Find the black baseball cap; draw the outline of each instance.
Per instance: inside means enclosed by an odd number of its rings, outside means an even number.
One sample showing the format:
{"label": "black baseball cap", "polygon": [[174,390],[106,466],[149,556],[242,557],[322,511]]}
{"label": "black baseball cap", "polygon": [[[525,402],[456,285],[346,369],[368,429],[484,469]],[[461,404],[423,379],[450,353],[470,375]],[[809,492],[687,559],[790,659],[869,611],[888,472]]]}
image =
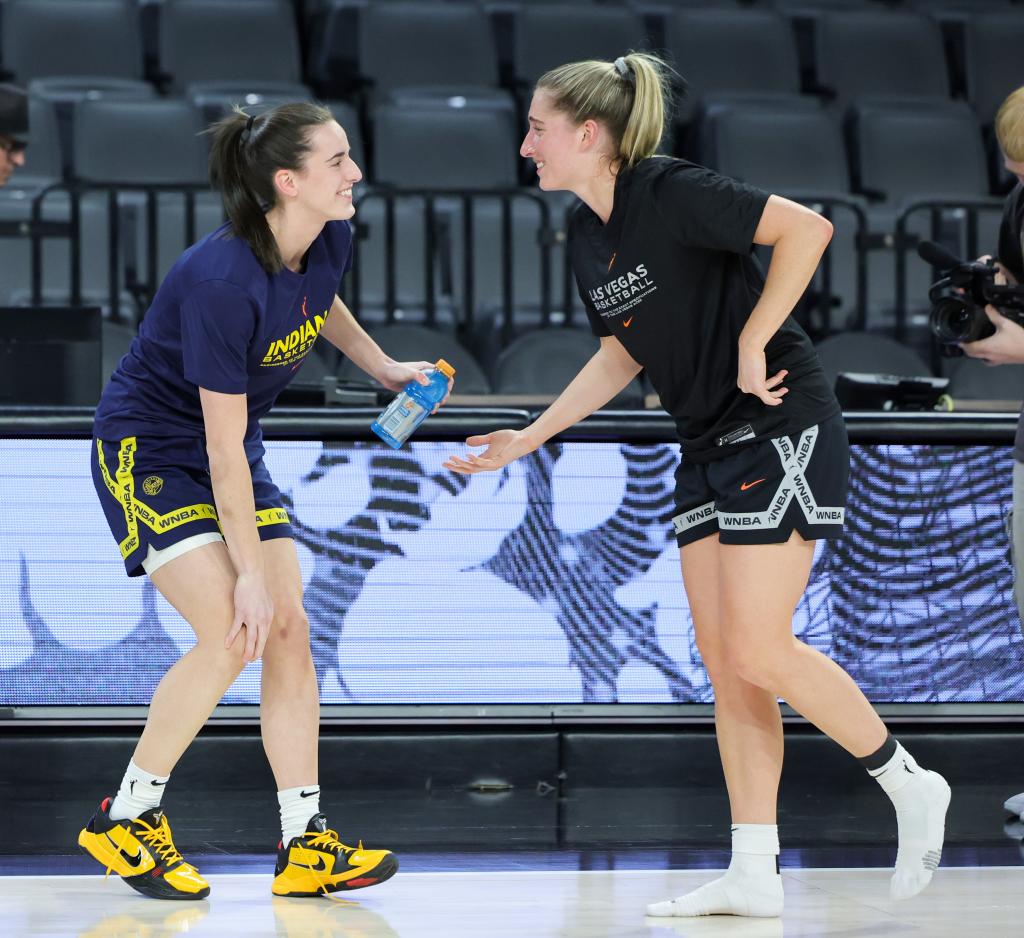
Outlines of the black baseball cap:
{"label": "black baseball cap", "polygon": [[10,84],[0,84],[0,136],[4,136],[12,139],[19,143],[26,143],[29,126],[28,96],[24,90],[17,86]]}

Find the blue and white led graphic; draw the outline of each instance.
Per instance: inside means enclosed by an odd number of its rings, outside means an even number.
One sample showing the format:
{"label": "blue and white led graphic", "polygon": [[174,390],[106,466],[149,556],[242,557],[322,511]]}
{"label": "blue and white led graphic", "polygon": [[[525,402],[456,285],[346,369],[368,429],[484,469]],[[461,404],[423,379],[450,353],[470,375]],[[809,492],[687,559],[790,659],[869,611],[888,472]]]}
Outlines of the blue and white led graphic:
{"label": "blue and white led graphic", "polygon": [[[267,465],[284,494],[296,532],[323,703],[407,704],[708,702],[712,692],[695,646],[671,528],[674,445],[554,444],[498,473],[456,477],[441,466],[458,444],[415,443],[396,453],[378,444],[268,443]],[[971,702],[1024,700],[1024,644],[1013,598],[1005,516],[1010,504],[1012,455],[1003,447],[854,446],[846,536],[818,545],[811,583],[793,624],[799,636],[839,660],[876,702]],[[144,578],[128,580],[91,486],[87,441],[0,441],[0,703],[7,705],[145,704],[166,668],[194,642],[190,629]],[[225,697],[226,704],[258,701],[259,662],[248,667]]]}

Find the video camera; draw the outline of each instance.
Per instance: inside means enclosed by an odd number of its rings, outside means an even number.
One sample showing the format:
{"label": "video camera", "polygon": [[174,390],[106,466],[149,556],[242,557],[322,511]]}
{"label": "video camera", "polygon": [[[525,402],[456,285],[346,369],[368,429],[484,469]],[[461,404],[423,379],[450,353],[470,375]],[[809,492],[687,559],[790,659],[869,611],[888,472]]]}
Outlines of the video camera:
{"label": "video camera", "polygon": [[995,330],[983,307],[992,304],[1001,314],[1024,326],[1024,285],[1002,285],[994,283],[998,268],[994,262],[963,261],[936,243],[924,240],[917,247],[918,255],[930,265],[943,271],[944,275],[929,288],[929,298],[932,304],[929,321],[932,333],[941,344],[945,355],[954,356],[962,353],[958,347],[959,343],[976,341],[991,336]]}

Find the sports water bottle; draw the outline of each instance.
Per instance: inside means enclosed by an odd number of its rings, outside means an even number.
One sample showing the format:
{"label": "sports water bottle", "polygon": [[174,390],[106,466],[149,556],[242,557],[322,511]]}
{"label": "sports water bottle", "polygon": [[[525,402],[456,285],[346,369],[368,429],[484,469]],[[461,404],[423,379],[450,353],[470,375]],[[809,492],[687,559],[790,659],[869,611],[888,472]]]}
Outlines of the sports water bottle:
{"label": "sports water bottle", "polygon": [[427,374],[430,383],[424,385],[411,380],[371,426],[371,430],[392,448],[399,449],[414,431],[444,398],[448,390],[448,381],[455,375],[455,369],[441,358]]}

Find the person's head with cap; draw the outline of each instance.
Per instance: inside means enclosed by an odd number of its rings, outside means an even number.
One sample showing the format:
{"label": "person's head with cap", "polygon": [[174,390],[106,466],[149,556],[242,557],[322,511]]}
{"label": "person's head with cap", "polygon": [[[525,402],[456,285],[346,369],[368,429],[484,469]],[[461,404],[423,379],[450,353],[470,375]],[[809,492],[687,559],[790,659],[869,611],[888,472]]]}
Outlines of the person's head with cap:
{"label": "person's head with cap", "polygon": [[16,167],[24,165],[29,125],[28,106],[28,97],[24,90],[16,86],[8,84],[0,84],[0,186],[6,185]]}

